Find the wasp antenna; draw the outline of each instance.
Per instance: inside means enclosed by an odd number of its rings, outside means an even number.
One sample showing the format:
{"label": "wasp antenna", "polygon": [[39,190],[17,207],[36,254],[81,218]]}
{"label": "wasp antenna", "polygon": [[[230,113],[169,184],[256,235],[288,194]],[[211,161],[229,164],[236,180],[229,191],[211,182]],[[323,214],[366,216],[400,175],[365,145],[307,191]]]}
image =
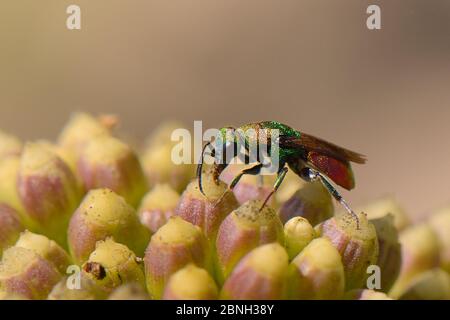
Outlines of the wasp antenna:
{"label": "wasp antenna", "polygon": [[204,196],[205,194],[203,189],[202,180],[202,171],[204,159],[204,154],[206,149],[211,143],[209,142],[207,143],[206,143],[202,150],[201,158],[199,163],[197,167],[197,173],[198,183],[200,191]]}

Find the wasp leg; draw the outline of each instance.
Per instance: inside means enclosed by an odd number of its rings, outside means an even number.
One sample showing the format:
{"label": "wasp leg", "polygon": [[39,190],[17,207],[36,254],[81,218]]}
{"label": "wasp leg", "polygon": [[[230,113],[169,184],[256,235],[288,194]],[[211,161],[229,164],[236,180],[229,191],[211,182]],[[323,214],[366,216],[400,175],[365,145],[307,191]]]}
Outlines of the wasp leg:
{"label": "wasp leg", "polygon": [[229,189],[232,190],[234,190],[233,189],[242,177],[243,175],[247,174],[254,175],[258,175],[260,172],[263,165],[262,163],[259,163],[249,168],[242,170],[232,181],[229,186]]}
{"label": "wasp leg", "polygon": [[232,191],[243,175],[247,174],[254,175],[258,175],[260,171],[263,166],[263,164],[259,163],[249,168],[242,170],[232,181],[225,192],[224,192],[216,202],[215,206],[216,205],[221,202],[221,201],[225,195],[228,191]]}
{"label": "wasp leg", "polygon": [[317,180],[318,178],[321,182],[330,193],[346,210],[349,213],[353,216],[356,221],[358,231],[360,228],[359,219],[355,212],[354,212],[345,200],[340,194],[334,186],[319,172],[315,170],[308,168],[310,171],[310,176],[313,180]]}
{"label": "wasp leg", "polygon": [[288,167],[284,166],[278,172],[277,178],[274,185],[272,190],[266,198],[263,203],[259,210],[260,211],[262,210],[267,203],[268,201],[275,192],[276,192],[283,181],[288,171]]}

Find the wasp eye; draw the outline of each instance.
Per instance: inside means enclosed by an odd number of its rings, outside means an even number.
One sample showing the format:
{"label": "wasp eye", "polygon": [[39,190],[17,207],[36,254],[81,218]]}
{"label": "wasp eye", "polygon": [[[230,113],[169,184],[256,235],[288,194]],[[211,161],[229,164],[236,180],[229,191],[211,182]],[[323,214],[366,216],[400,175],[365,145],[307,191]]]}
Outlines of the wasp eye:
{"label": "wasp eye", "polygon": [[300,177],[306,181],[310,182],[311,181],[313,180],[315,176],[314,175],[311,169],[307,167],[303,168],[302,168],[300,172]]}

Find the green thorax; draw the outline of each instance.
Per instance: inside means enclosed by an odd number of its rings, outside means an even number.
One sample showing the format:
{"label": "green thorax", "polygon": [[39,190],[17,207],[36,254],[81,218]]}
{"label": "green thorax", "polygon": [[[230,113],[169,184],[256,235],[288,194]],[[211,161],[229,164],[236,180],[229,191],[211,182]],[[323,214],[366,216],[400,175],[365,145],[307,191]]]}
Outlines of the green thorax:
{"label": "green thorax", "polygon": [[[260,122],[246,124],[236,129],[241,130],[245,132],[248,130],[253,130],[257,132],[257,136],[252,137],[247,135],[245,139],[247,146],[255,143],[266,143],[270,144],[271,142],[270,138],[273,130],[279,130],[278,134],[281,136],[286,136],[300,138],[301,134],[300,132],[290,127],[279,122],[273,121],[264,121]],[[299,149],[284,148],[280,147],[279,153],[281,161],[291,156],[299,153]]]}

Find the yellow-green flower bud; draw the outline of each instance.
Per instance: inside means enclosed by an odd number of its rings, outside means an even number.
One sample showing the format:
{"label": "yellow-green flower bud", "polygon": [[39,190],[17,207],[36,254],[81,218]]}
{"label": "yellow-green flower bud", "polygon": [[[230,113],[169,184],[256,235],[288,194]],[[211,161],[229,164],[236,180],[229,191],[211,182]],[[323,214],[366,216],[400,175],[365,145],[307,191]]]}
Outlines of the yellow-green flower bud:
{"label": "yellow-green flower bud", "polygon": [[137,283],[128,283],[122,285],[118,287],[109,295],[108,300],[149,300],[150,298],[148,294],[144,289],[141,284]]}
{"label": "yellow-green flower bud", "polygon": [[292,217],[284,226],[284,230],[285,246],[289,256],[289,259],[292,260],[299,253],[316,237],[316,233],[314,229],[307,219],[300,217]]}
{"label": "yellow-green flower bud", "polygon": [[339,252],[327,238],[319,238],[311,241],[293,260],[290,266],[289,279],[290,294],[292,299],[340,299],[344,293],[345,283],[344,269]]}
{"label": "yellow-green flower bud", "polygon": [[229,214],[225,219],[220,226],[216,242],[217,264],[217,277],[221,283],[225,280],[242,257],[246,255],[251,250],[263,244],[275,242],[284,243],[283,234],[283,227],[281,222],[275,211],[271,208],[266,206],[260,211],[262,203],[260,200],[250,200]]}
{"label": "yellow-green flower bud", "polygon": [[169,218],[175,214],[175,210],[178,204],[180,195],[167,184],[157,184],[147,194],[143,199],[138,210],[140,221],[154,233],[163,225],[166,223]]}
{"label": "yellow-green flower bud", "polygon": [[67,151],[73,159],[76,159],[81,151],[90,140],[98,136],[109,135],[111,127],[107,124],[89,114],[77,112],[73,114],[61,133],[58,140],[59,145]]}
{"label": "yellow-green flower bud", "polygon": [[288,256],[284,248],[279,243],[272,243],[263,245],[252,250],[241,260],[225,282],[220,295],[222,299],[237,299],[266,300],[285,299],[287,295]]}
{"label": "yellow-green flower bud", "polygon": [[126,245],[139,256],[143,255],[149,240],[150,234],[147,228],[141,224],[135,211],[125,200],[110,189],[96,189],[89,192],[85,197],[78,208],[73,215],[70,222],[68,232],[68,239],[70,251],[75,261],[79,264],[84,262],[95,248],[97,241],[106,239],[108,237],[113,237],[115,241]]}
{"label": "yellow-green flower bud", "polygon": [[398,231],[402,230],[411,224],[410,219],[402,207],[398,202],[393,196],[386,196],[374,201],[370,202],[365,205],[356,208],[355,212],[362,212],[366,213],[369,219],[375,219],[391,213],[394,217],[394,224]]}
{"label": "yellow-green flower bud", "polygon": [[440,259],[441,267],[445,270],[450,273],[450,208],[445,208],[440,210],[431,216],[429,220],[429,224],[433,229],[438,237],[440,242]]}
{"label": "yellow-green flower bud", "polygon": [[163,299],[168,300],[213,300],[218,298],[218,289],[213,279],[206,270],[198,267],[193,264],[189,264],[175,273],[170,277],[164,290]]}
{"label": "yellow-green flower bud", "polygon": [[401,295],[398,299],[401,300],[450,300],[450,275],[446,272],[439,268],[426,271],[415,276]]}
{"label": "yellow-green flower bud", "polygon": [[204,235],[199,227],[195,226],[179,217],[175,216],[170,218],[167,223],[158,230],[152,237],[146,252],[144,261],[148,291],[153,299],[160,299],[167,281],[171,275],[189,263],[193,263],[210,271],[211,269],[211,259],[207,241]]}
{"label": "yellow-green flower bud", "polygon": [[402,264],[400,274],[390,292],[389,295],[397,299],[404,291],[414,277],[422,272],[439,266],[440,245],[437,236],[428,224],[420,224],[405,229],[400,235],[400,239],[402,255]]}
{"label": "yellow-green flower bud", "polygon": [[392,300],[392,299],[388,297],[385,293],[376,291],[369,289],[356,289],[350,291],[346,293],[344,298],[347,300]]}
{"label": "yellow-green flower bud", "polygon": [[23,146],[21,141],[16,137],[0,130],[0,159],[2,159],[11,156],[16,156],[20,155]]}
{"label": "yellow-green flower bud", "polygon": [[333,216],[334,210],[332,199],[329,193],[318,180],[317,182],[306,183],[285,202],[281,205],[279,212],[280,217],[283,223],[286,223],[289,219],[298,216],[305,218],[314,226],[323,221]]}
{"label": "yellow-green flower bud", "polygon": [[3,250],[13,245],[18,238],[20,234],[24,229],[23,225],[20,221],[18,214],[15,210],[7,205],[0,203],[0,258],[2,255]]}
{"label": "yellow-green flower bud", "polygon": [[133,252],[124,245],[116,242],[111,238],[105,239],[107,240],[97,242],[96,247],[82,267],[83,273],[88,279],[90,279],[100,287],[104,288],[106,292],[110,292],[114,289],[125,283],[131,283],[135,282],[145,287],[145,279],[143,270],[140,264],[140,261]]}
{"label": "yellow-green flower bud", "polygon": [[147,189],[147,183],[142,169],[138,159],[135,153],[129,146],[117,139],[107,135],[103,135],[89,141],[81,152],[77,162],[78,173],[86,190],[101,188],[109,188],[125,198],[126,202],[136,208]]}
{"label": "yellow-green flower bud", "polygon": [[55,241],[51,240],[44,236],[33,233],[27,230],[21,234],[15,245],[17,247],[19,247],[32,250],[43,258],[52,263],[57,269],[61,274],[65,274],[67,268],[71,262],[71,260],[69,256],[64,249],[59,246]]}
{"label": "yellow-green flower bud", "polygon": [[399,275],[401,266],[401,247],[399,241],[398,232],[394,224],[394,216],[390,214],[385,215],[385,216],[369,220],[374,225],[376,230],[379,248],[379,253],[376,265],[380,268],[381,274],[381,287],[379,290],[383,292],[388,292]]}

